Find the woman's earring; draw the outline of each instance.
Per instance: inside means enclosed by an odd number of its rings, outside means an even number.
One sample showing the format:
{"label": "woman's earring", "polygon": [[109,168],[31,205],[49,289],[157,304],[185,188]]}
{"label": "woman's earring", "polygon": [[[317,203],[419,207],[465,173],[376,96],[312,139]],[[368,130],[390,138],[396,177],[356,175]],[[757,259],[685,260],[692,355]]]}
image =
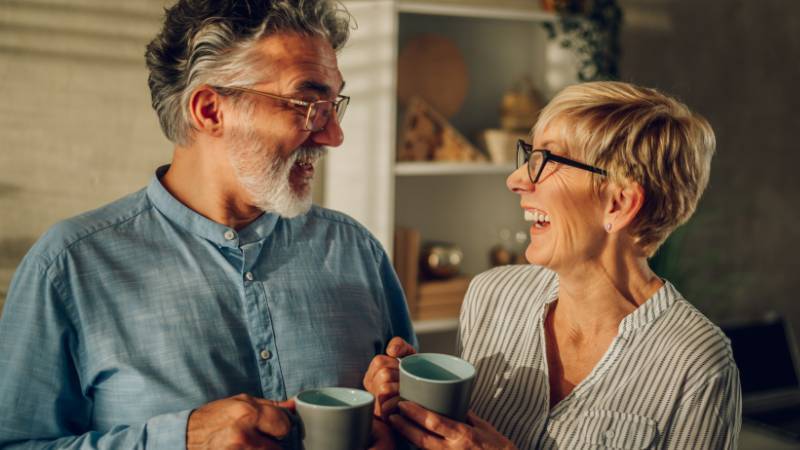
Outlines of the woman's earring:
{"label": "woman's earring", "polygon": [[612,228],[612,224],[610,223],[606,223],[604,228],[605,228],[606,231],[610,233]]}

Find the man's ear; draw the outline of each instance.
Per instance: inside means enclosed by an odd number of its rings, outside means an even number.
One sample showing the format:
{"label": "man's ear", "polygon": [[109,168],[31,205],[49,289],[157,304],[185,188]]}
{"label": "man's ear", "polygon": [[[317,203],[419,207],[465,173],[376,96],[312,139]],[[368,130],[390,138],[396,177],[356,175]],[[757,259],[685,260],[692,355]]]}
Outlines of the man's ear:
{"label": "man's ear", "polygon": [[200,133],[207,134],[216,137],[221,137],[223,129],[223,115],[221,105],[222,98],[217,92],[207,85],[203,85],[194,91],[191,96],[189,104],[192,124],[195,129]]}
{"label": "man's ear", "polygon": [[606,204],[604,218],[604,225],[608,232],[616,231],[624,228],[631,224],[641,209],[645,200],[645,195],[644,190],[641,185],[635,182],[628,182],[624,187],[616,183],[609,183],[607,186]]}

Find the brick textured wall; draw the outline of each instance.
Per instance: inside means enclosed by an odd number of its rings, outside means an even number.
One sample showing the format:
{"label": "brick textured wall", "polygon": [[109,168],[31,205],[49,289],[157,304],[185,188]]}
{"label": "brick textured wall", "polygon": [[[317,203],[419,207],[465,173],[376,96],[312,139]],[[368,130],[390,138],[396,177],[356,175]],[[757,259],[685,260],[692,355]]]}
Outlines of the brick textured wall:
{"label": "brick textured wall", "polygon": [[145,45],[158,29],[163,3],[159,0],[116,1],[94,0],[4,0],[0,5],[0,133],[0,288],[0,307],[14,270],[29,247],[46,229],[59,220],[99,206],[145,185],[156,165],[169,161],[172,146],[162,135],[150,104],[143,56]]}

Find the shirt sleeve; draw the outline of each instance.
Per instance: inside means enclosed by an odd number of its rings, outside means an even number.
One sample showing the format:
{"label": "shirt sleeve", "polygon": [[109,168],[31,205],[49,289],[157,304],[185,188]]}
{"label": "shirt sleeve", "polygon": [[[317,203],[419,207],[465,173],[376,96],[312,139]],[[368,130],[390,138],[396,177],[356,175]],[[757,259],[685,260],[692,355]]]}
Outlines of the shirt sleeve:
{"label": "shirt sleeve", "polygon": [[0,448],[17,449],[103,449],[140,448],[154,450],[171,450],[185,448],[186,426],[190,410],[157,416],[141,424],[115,427],[103,433],[91,429],[92,401],[83,393],[77,356],[79,349],[78,336],[70,313],[64,286],[46,265],[29,253],[18,268],[12,281],[0,321],[0,422]]}
{"label": "shirt sleeve", "polygon": [[720,374],[707,381],[680,404],[669,427],[664,431],[665,448],[672,449],[701,448],[706,449],[736,449],[741,425],[741,392],[738,371],[732,364]]}
{"label": "shirt sleeve", "polygon": [[396,273],[386,253],[380,248],[378,254],[380,272],[383,286],[386,296],[390,333],[387,342],[393,337],[398,336],[402,338],[418,350],[418,342],[414,332],[405,296]]}

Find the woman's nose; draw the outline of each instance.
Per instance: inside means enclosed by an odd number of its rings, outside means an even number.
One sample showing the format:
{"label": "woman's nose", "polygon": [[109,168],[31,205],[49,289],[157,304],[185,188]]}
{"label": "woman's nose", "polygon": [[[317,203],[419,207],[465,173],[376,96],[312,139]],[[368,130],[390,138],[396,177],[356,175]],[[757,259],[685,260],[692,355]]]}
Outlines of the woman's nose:
{"label": "woman's nose", "polygon": [[520,194],[526,192],[532,192],[534,188],[533,182],[532,184],[527,169],[527,165],[522,165],[510,174],[507,179],[506,182],[507,187],[511,192]]}

